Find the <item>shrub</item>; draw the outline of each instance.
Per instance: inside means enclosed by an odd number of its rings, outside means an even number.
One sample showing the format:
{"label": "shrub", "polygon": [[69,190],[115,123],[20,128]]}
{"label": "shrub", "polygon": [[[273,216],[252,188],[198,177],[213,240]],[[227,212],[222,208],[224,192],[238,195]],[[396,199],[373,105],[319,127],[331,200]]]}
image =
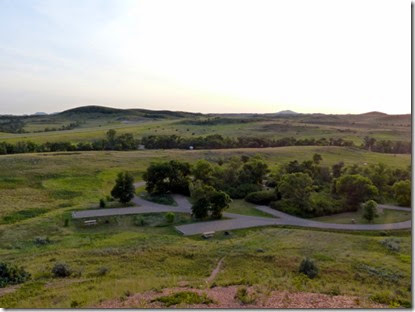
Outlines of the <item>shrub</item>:
{"label": "shrub", "polygon": [[400,250],[400,240],[396,238],[386,238],[380,242],[381,244],[382,245],[390,251],[395,252],[399,252]]}
{"label": "shrub", "polygon": [[317,276],[319,271],[317,266],[315,265],[314,261],[308,258],[306,258],[302,260],[302,261],[299,268],[299,272],[304,274],[311,278],[311,279]]}
{"label": "shrub", "polygon": [[248,194],[254,192],[261,191],[262,187],[260,185],[252,184],[242,184],[236,187],[229,187],[223,190],[232,198],[235,199],[241,199],[245,198]]}
{"label": "shrub", "polygon": [[104,199],[100,199],[99,203],[99,207],[101,208],[105,208],[106,207],[106,203]]}
{"label": "shrub", "polygon": [[50,239],[46,237],[47,238],[43,237],[36,237],[34,240],[34,244],[40,246],[46,245],[51,243]]}
{"label": "shrub", "polygon": [[63,277],[61,278],[67,277],[71,275],[71,271],[68,265],[64,263],[56,263],[52,269],[52,273],[54,277]]}
{"label": "shrub", "polygon": [[110,270],[106,267],[102,267],[98,268],[96,275],[99,276],[105,276],[109,271]]}
{"label": "shrub", "polygon": [[188,291],[182,291],[184,292],[179,292],[166,296],[159,297],[153,300],[154,301],[158,301],[164,303],[166,307],[169,307],[173,305],[182,304],[209,304],[213,302],[211,299],[204,294],[200,295],[194,292]]}
{"label": "shrub", "polygon": [[137,226],[142,226],[146,225],[146,223],[143,217],[139,216],[135,216],[133,220],[133,224]]}
{"label": "shrub", "polygon": [[172,212],[168,212],[165,216],[167,222],[171,224],[172,223],[173,223],[175,218],[175,214]]}
{"label": "shrub", "polygon": [[245,287],[239,287],[237,291],[234,298],[239,300],[242,304],[250,304],[255,303],[256,299],[256,296],[252,294],[249,294],[247,288]]}
{"label": "shrub", "polygon": [[275,201],[277,199],[274,191],[261,191],[257,192],[253,192],[248,194],[245,198],[246,201],[252,203],[260,205],[268,205],[271,201]]}
{"label": "shrub", "polygon": [[69,223],[69,219],[66,218],[64,221],[64,227],[68,227]]}
{"label": "shrub", "polygon": [[18,267],[14,265],[3,262],[0,262],[0,288],[10,285],[19,284],[24,282],[30,278],[30,273],[26,272],[23,267]]}

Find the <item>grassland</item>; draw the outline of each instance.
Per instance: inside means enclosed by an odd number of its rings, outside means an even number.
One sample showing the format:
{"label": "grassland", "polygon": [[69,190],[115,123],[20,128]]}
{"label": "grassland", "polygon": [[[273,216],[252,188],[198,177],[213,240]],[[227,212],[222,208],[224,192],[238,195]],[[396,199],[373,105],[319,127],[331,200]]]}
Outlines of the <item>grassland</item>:
{"label": "grassland", "polygon": [[[309,159],[317,152],[323,156],[323,165],[330,165],[342,160],[347,164],[384,162],[390,166],[404,168],[410,164],[410,155],[393,155],[373,153],[358,149],[334,147],[284,147],[284,148],[195,151],[174,150],[160,151],[56,153],[9,155],[0,157],[0,256],[2,260],[22,265],[32,274],[32,280],[18,287],[0,289],[0,307],[37,308],[90,307],[108,299],[123,298],[126,294],[177,286],[184,281],[194,287],[206,287],[206,279],[221,258],[225,256],[223,267],[214,281],[214,285],[256,285],[265,291],[275,289],[293,291],[308,291],[332,294],[355,295],[393,305],[408,305],[411,300],[411,236],[409,231],[396,232],[348,233],[277,227],[233,231],[230,237],[219,233],[211,240],[204,240],[198,237],[183,237],[175,231],[172,225],[163,224],[163,217],[148,216],[151,226],[136,226],[133,217],[110,218],[110,222],[94,227],[84,227],[72,221],[66,227],[64,221],[74,209],[97,208],[98,200],[109,194],[117,173],[122,170],[129,170],[138,181],[150,161],[180,159],[193,162],[201,158],[215,160],[233,156],[261,154],[270,166],[294,159],[302,160]],[[314,258],[321,271],[319,278],[310,280],[297,272],[299,263],[306,256]],[[51,268],[57,262],[66,262],[74,272],[70,278],[52,278]],[[228,212],[259,214],[250,204],[235,200]],[[397,238],[400,242],[399,251],[389,251],[381,242],[387,238]],[[34,240],[38,236],[50,238],[51,245],[37,246]],[[185,216],[176,222],[187,222]]]}
{"label": "grassland", "polygon": [[[337,214],[333,215],[314,218],[314,220],[319,221],[332,223],[351,224],[351,220],[354,219],[356,224],[368,224],[369,222],[363,218],[363,210],[359,210],[356,212],[349,212]],[[378,212],[378,217],[375,218],[372,223],[374,224],[378,224],[393,223],[405,221],[411,219],[411,212],[406,211],[388,210],[386,209],[381,212]]]}

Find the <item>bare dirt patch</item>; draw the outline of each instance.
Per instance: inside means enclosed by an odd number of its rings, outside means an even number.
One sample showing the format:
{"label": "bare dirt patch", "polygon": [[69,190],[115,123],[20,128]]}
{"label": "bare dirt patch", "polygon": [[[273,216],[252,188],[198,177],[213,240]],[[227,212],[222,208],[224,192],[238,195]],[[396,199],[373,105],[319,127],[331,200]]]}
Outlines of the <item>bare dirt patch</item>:
{"label": "bare dirt patch", "polygon": [[194,292],[200,295],[206,294],[208,298],[213,299],[213,303],[207,304],[194,304],[193,305],[179,304],[171,307],[184,308],[384,308],[388,306],[373,303],[365,299],[353,296],[332,296],[324,294],[300,292],[296,293],[292,293],[284,291],[273,291],[269,293],[260,293],[255,290],[255,287],[247,287],[249,293],[255,295],[255,302],[250,304],[243,304],[236,296],[239,286],[230,286],[228,287],[217,287],[209,289],[195,289],[186,287],[176,288],[166,288],[159,292],[153,291],[133,295],[123,300],[109,300],[101,303],[95,308],[163,308],[167,307],[163,303],[156,301],[157,298],[173,294],[178,292],[189,291]]}

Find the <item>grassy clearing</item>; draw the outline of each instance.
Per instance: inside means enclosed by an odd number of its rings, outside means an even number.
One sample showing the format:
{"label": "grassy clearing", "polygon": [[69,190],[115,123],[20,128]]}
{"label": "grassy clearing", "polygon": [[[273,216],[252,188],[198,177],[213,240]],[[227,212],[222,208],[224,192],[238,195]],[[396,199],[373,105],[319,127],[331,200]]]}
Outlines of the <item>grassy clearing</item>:
{"label": "grassy clearing", "polygon": [[233,200],[230,205],[230,207],[224,212],[234,213],[244,215],[254,216],[263,217],[274,217],[266,213],[256,209],[254,205],[243,200]]}
{"label": "grassy clearing", "polygon": [[[337,214],[329,216],[325,216],[321,217],[313,218],[313,220],[331,223],[352,224],[352,219],[354,219],[357,224],[368,224],[368,221],[363,218],[363,211],[361,209],[355,212],[349,212]],[[378,217],[373,220],[372,224],[379,224],[392,223],[405,221],[411,219],[411,212],[406,211],[402,211],[383,209],[383,211],[378,213]]]}
{"label": "grassy clearing", "polygon": [[155,299],[152,301],[157,301],[161,302],[167,307],[169,307],[175,305],[180,305],[203,304],[209,304],[214,302],[204,294],[200,295],[194,292],[188,291],[181,291],[183,292],[179,292],[166,296],[162,296]]}

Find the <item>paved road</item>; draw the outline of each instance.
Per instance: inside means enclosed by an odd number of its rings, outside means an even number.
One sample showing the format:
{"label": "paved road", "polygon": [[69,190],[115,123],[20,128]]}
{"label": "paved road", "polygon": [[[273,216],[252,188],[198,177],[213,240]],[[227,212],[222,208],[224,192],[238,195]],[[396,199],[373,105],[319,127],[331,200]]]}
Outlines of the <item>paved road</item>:
{"label": "paved road", "polygon": [[[407,229],[412,227],[411,220],[396,223],[384,224],[343,224],[329,223],[314,221],[293,216],[270,208],[266,206],[256,206],[257,209],[276,217],[274,218],[268,218],[227,213],[223,213],[226,219],[213,221],[199,222],[177,226],[176,229],[184,235],[193,235],[211,231],[222,231],[253,227],[273,225],[290,225],[294,226],[326,229],[347,230],[386,230]],[[72,216],[76,219],[106,216],[123,215],[172,211],[177,212],[191,213],[191,205],[186,197],[181,195],[173,195],[174,198],[178,205],[176,206],[162,205],[150,202],[136,196],[132,201],[140,207],[116,208],[108,208],[73,212]],[[411,208],[398,207],[387,205],[378,205],[382,209],[390,209],[407,211],[411,211]],[[135,183],[136,188],[144,185],[144,182]]]}

